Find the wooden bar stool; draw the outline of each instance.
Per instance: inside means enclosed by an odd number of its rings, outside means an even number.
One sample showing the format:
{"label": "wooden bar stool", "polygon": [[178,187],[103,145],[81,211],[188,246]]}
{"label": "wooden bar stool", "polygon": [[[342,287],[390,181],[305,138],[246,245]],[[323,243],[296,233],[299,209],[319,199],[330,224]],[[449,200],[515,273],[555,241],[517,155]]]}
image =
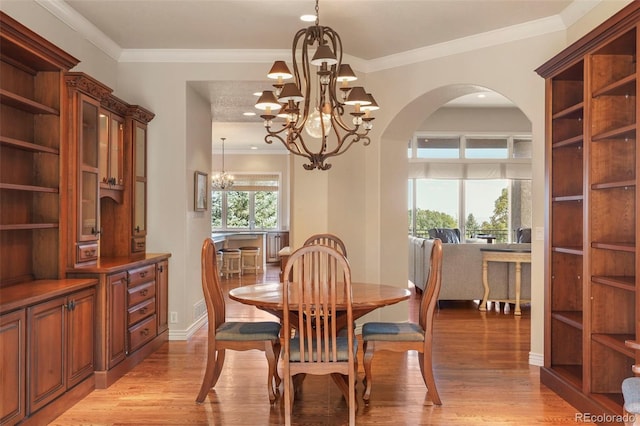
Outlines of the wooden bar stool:
{"label": "wooden bar stool", "polygon": [[237,273],[240,277],[242,275],[241,262],[241,253],[240,249],[224,248],[220,250],[223,256],[221,274],[228,278],[233,274]]}
{"label": "wooden bar stool", "polygon": [[241,264],[242,274],[246,270],[253,271],[254,275],[258,273],[260,269],[260,264],[259,260],[260,248],[255,246],[247,246],[243,247],[240,247],[241,257]]}
{"label": "wooden bar stool", "polygon": [[260,248],[256,246],[247,246],[243,247],[240,247],[241,255],[241,268],[244,274],[245,270],[249,270],[256,274],[260,271],[260,262],[259,258],[260,252]]}

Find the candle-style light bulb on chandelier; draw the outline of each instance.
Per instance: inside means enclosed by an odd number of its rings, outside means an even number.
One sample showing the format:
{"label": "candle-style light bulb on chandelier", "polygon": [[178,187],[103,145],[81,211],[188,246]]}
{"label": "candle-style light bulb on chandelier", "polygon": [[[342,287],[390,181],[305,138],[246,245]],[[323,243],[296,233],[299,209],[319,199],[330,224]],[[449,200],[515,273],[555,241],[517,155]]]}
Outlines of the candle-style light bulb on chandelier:
{"label": "candle-style light bulb on chandelier", "polygon": [[[264,141],[270,144],[276,138],[293,154],[304,157],[309,161],[302,166],[308,170],[318,169],[327,170],[332,166],[325,161],[331,157],[343,154],[353,144],[360,141],[366,146],[370,144],[368,134],[372,127],[371,111],[380,109],[372,95],[359,86],[350,87],[349,83],[357,79],[350,66],[342,63],[343,48],[341,38],[332,28],[319,25],[319,9],[317,0],[315,4],[316,17],[314,25],[298,31],[293,40],[292,55],[293,75],[284,61],[276,61],[268,74],[269,78],[277,80],[273,85],[275,90],[264,91],[255,106],[264,112],[262,116],[267,133]],[[277,117],[285,119],[281,126],[273,126]],[[311,72],[312,66],[317,67],[316,73]],[[283,82],[293,77],[295,82]],[[347,108],[352,119],[345,115]]]}
{"label": "candle-style light bulb on chandelier", "polygon": [[222,167],[221,172],[213,176],[212,181],[212,185],[215,189],[222,190],[228,189],[233,186],[234,180],[233,176],[225,172],[224,167],[224,143],[227,138],[221,138],[222,142]]}

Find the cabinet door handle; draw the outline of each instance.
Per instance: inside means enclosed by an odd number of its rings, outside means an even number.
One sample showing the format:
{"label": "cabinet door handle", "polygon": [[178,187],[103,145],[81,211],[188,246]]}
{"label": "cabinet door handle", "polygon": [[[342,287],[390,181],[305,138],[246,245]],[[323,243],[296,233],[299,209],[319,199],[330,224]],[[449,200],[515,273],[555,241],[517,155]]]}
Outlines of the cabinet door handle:
{"label": "cabinet door handle", "polygon": [[158,270],[161,274],[164,270],[163,265],[158,265]]}
{"label": "cabinet door handle", "polygon": [[136,232],[140,232],[140,226],[136,226],[135,229]]}
{"label": "cabinet door handle", "polygon": [[70,311],[74,310],[76,305],[74,300],[69,300],[66,305],[64,305],[68,311]]}

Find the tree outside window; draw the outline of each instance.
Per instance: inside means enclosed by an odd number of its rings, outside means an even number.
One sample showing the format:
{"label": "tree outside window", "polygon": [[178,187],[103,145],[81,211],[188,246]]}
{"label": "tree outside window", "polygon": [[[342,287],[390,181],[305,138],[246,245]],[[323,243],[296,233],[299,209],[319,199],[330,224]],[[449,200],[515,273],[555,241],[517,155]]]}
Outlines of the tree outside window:
{"label": "tree outside window", "polygon": [[212,229],[256,229],[265,230],[278,228],[279,220],[278,214],[279,198],[279,175],[268,175],[236,175],[236,180],[231,190],[223,191],[214,190],[211,197]]}

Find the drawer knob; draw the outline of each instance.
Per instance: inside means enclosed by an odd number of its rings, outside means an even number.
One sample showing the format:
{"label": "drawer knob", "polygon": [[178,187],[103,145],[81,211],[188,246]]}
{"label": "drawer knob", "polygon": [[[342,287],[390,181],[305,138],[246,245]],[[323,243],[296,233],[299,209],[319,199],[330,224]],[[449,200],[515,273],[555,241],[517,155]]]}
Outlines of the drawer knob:
{"label": "drawer knob", "polygon": [[140,294],[143,296],[146,296],[148,293],[148,289],[143,289],[145,290],[141,290]]}

